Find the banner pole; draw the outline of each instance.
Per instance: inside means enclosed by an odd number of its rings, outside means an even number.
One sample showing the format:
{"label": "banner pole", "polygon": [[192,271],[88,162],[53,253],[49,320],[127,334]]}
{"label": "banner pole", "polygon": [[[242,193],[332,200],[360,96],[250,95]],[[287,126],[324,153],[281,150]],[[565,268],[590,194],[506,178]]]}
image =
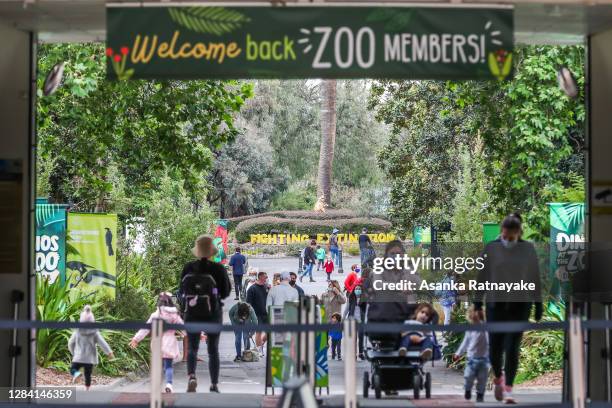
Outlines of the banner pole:
{"label": "banner pole", "polygon": [[344,408],[357,408],[356,383],[356,345],[357,339],[356,322],[354,318],[348,318],[344,320],[344,330],[343,330],[345,337],[342,342],[342,345],[344,357],[344,373],[345,389]]}
{"label": "banner pole", "polygon": [[161,353],[163,330],[163,319],[153,319],[151,323],[151,350],[150,373],[150,381],[151,385],[150,396],[150,408],[162,408],[162,362]]}

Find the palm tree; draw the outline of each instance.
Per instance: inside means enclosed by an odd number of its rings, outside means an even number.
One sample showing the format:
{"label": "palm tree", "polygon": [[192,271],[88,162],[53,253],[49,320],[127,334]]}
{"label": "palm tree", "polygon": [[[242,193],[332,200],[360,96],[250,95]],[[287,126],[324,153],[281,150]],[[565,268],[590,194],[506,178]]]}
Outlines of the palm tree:
{"label": "palm tree", "polygon": [[323,210],[331,204],[331,194],[332,172],[336,131],[336,80],[323,80],[322,85],[321,126],[321,141],[317,182],[317,195],[318,199],[315,205],[315,210]]}

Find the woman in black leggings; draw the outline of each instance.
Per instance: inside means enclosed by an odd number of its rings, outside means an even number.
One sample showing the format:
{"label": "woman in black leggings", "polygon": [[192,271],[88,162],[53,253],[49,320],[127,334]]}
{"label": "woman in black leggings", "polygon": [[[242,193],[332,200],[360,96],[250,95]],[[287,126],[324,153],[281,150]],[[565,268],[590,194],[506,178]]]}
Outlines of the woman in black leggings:
{"label": "woman in black leggings", "polygon": [[[492,291],[476,293],[475,309],[482,309],[482,297],[486,295],[486,317],[488,322],[528,321],[534,304],[536,320],[540,320],[542,313],[542,306],[540,294],[540,281],[538,261],[534,245],[521,239],[522,229],[522,221],[519,215],[513,213],[502,221],[500,238],[486,245],[483,255],[485,267],[479,272],[478,282],[503,283],[517,283],[522,280],[528,283],[535,283],[535,290],[529,291]],[[489,344],[490,360],[494,375],[494,396],[499,401],[503,400],[508,404],[516,403],[511,393],[519,362],[519,357],[522,332],[494,332],[489,334]]]}

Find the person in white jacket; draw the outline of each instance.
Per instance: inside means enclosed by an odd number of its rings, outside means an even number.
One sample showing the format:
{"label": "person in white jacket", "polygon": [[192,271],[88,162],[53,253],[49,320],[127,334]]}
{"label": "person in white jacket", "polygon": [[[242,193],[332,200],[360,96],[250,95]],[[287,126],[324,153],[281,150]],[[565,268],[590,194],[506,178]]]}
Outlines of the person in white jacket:
{"label": "person in white jacket", "polygon": [[[73,357],[70,371],[73,378],[74,383],[81,374],[80,369],[84,368],[85,387],[88,391],[91,384],[91,377],[93,366],[98,364],[97,344],[111,359],[115,357],[110,347],[97,329],[86,329],[80,328],[73,332],[69,340],[68,345],[69,350]],[[80,316],[80,322],[96,322],[90,305],[86,305],[83,310]]]}
{"label": "person in white jacket", "polygon": [[[167,330],[163,332],[162,341],[162,354],[163,366],[166,384],[165,389],[166,393],[171,393],[173,390],[173,361],[180,356],[180,352],[177,340],[175,336],[175,330]],[[153,319],[162,319],[165,323],[172,324],[184,324],[183,320],[180,316],[177,309],[174,305],[172,299],[172,295],[168,292],[163,292],[158,296],[157,309],[150,316],[147,323],[151,323]],[[130,348],[136,348],[139,342],[143,340],[149,333],[150,329],[140,329],[133,338],[130,343]]]}
{"label": "person in white jacket", "polygon": [[280,277],[281,281],[278,285],[272,287],[269,292],[266,301],[266,307],[268,308],[271,306],[282,306],[286,302],[299,302],[299,295],[297,290],[289,284],[290,278],[290,272],[282,272]]}

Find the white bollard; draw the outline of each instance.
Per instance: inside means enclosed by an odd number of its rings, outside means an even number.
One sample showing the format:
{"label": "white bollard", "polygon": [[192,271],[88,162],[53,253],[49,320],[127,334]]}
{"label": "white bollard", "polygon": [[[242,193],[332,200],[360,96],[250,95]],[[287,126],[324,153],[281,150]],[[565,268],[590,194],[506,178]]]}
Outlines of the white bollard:
{"label": "white bollard", "polygon": [[151,350],[150,373],[150,381],[151,385],[150,396],[150,408],[162,408],[162,356],[161,351],[163,331],[163,319],[153,319],[151,323]]}
{"label": "white bollard", "polygon": [[572,314],[569,319],[569,360],[571,372],[570,373],[572,404],[572,408],[585,408],[586,384],[586,379],[585,362],[583,336],[580,317]]}
{"label": "white bollard", "polygon": [[354,318],[348,318],[344,320],[342,347],[344,367],[345,395],[345,399],[344,408],[357,408],[356,374],[356,347],[358,334],[356,330],[356,322]]}

